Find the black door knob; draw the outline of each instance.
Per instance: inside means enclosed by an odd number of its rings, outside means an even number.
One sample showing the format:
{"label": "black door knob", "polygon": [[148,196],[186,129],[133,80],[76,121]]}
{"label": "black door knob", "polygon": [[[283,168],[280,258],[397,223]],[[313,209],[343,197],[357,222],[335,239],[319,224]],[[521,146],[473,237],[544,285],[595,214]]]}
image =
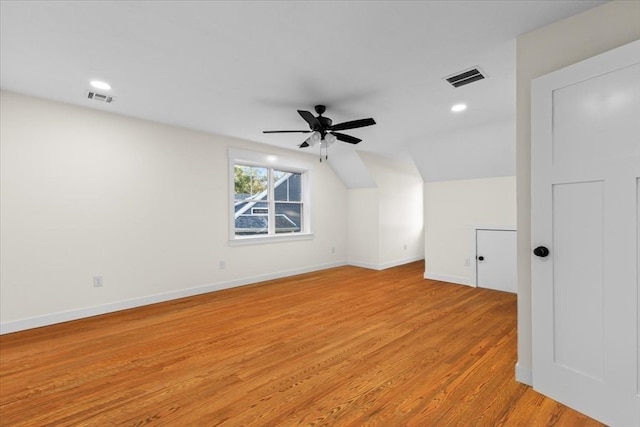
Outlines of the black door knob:
{"label": "black door knob", "polygon": [[479,256],[476,258],[480,261],[483,261],[484,260],[484,256]]}
{"label": "black door knob", "polygon": [[538,256],[543,258],[548,256],[550,252],[549,252],[548,248],[543,246],[538,246],[540,247],[536,247],[533,251],[534,255]]}

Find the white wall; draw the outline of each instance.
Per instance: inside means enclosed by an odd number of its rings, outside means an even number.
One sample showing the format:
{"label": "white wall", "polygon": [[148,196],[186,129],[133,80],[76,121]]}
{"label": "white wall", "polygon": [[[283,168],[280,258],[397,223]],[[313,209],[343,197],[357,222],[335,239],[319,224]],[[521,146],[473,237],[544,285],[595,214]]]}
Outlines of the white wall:
{"label": "white wall", "polygon": [[382,269],[424,258],[423,245],[423,207],[422,180],[415,166],[411,163],[386,159],[372,154],[359,152],[358,154],[376,184],[375,189],[349,189],[349,263],[369,268]]}
{"label": "white wall", "polygon": [[425,258],[425,278],[443,280],[455,283],[471,285],[473,281],[471,267],[465,265],[465,259],[471,256],[471,231],[474,225],[516,226],[516,181],[514,176],[509,177],[500,177],[425,183],[424,188]]}
{"label": "white wall", "polygon": [[412,163],[397,161],[366,153],[359,153],[373,177],[378,189],[379,229],[379,265],[384,268],[423,258],[423,201],[422,180],[420,174]]}
{"label": "white wall", "polygon": [[378,189],[352,189],[348,190],[348,258],[349,264],[363,267],[376,269],[379,265],[379,233]]}
{"label": "white wall", "polygon": [[518,234],[518,365],[516,371],[516,379],[531,384],[532,349],[531,338],[531,269],[530,166],[531,133],[530,118],[530,83],[532,79],[636,40],[640,38],[640,1],[613,1],[519,37],[517,41],[517,152],[516,166],[517,170],[518,216],[517,222]]}
{"label": "white wall", "polygon": [[[32,98],[12,93],[1,92],[1,149],[0,327],[7,332],[262,280],[344,264],[347,260],[347,189],[327,164],[318,162],[313,156],[242,141]],[[227,151],[229,147],[273,153],[314,162],[312,196],[312,225],[315,236],[313,240],[230,247],[228,243],[228,192]],[[93,275],[103,275],[105,285],[99,289],[92,286]],[[220,260],[226,263],[225,269],[220,269]]]}

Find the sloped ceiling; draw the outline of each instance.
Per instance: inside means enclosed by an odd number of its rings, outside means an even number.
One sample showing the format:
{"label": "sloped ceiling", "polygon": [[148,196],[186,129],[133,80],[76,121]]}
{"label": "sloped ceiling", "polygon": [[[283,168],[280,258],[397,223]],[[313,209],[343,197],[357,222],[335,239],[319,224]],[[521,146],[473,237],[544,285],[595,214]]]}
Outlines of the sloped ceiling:
{"label": "sloped ceiling", "polygon": [[[325,104],[334,123],[372,116],[378,125],[346,132],[365,140],[356,147],[346,145],[335,152],[355,149],[390,157],[409,159],[411,146],[429,143],[429,136],[511,118],[515,108],[515,38],[519,35],[603,3],[599,1],[466,1],[116,1],[84,2],[63,1],[0,2],[0,85],[2,89],[112,112],[297,150],[304,137],[300,134],[264,135],[263,129],[306,129],[296,109],[313,110],[314,104]],[[455,90],[442,78],[472,66],[480,66],[489,78]],[[116,101],[109,105],[85,99],[91,78],[110,82]],[[452,115],[450,106],[463,101],[470,107],[463,113]]]}

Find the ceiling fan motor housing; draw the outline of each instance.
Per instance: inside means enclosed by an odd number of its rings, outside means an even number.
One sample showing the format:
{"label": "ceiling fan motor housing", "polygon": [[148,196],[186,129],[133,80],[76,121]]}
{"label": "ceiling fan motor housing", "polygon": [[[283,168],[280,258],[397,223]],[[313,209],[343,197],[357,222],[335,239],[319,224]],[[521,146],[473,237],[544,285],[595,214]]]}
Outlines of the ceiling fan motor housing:
{"label": "ceiling fan motor housing", "polygon": [[332,124],[332,120],[329,118],[321,116],[317,117],[317,118],[320,124],[320,129],[315,129],[321,131],[322,133],[326,133],[326,129],[328,129]]}
{"label": "ceiling fan motor housing", "polygon": [[326,110],[326,106],[322,105],[315,105],[314,109],[318,115],[317,120],[320,126],[316,124],[312,127],[310,126],[312,130],[317,131],[321,133],[323,140],[327,132],[327,130],[332,124],[332,120],[329,118],[321,116]]}

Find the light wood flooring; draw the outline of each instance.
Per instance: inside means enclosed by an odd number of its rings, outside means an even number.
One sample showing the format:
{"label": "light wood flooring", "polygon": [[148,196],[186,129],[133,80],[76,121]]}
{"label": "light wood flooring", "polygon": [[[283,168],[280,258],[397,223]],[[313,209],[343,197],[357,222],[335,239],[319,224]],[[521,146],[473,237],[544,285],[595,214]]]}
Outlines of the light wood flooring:
{"label": "light wood flooring", "polygon": [[539,394],[514,380],[516,357],[516,295],[422,279],[425,264],[417,262],[379,272],[348,266],[242,287],[38,329],[0,336],[0,426],[27,426],[413,426],[597,426],[602,425]]}

